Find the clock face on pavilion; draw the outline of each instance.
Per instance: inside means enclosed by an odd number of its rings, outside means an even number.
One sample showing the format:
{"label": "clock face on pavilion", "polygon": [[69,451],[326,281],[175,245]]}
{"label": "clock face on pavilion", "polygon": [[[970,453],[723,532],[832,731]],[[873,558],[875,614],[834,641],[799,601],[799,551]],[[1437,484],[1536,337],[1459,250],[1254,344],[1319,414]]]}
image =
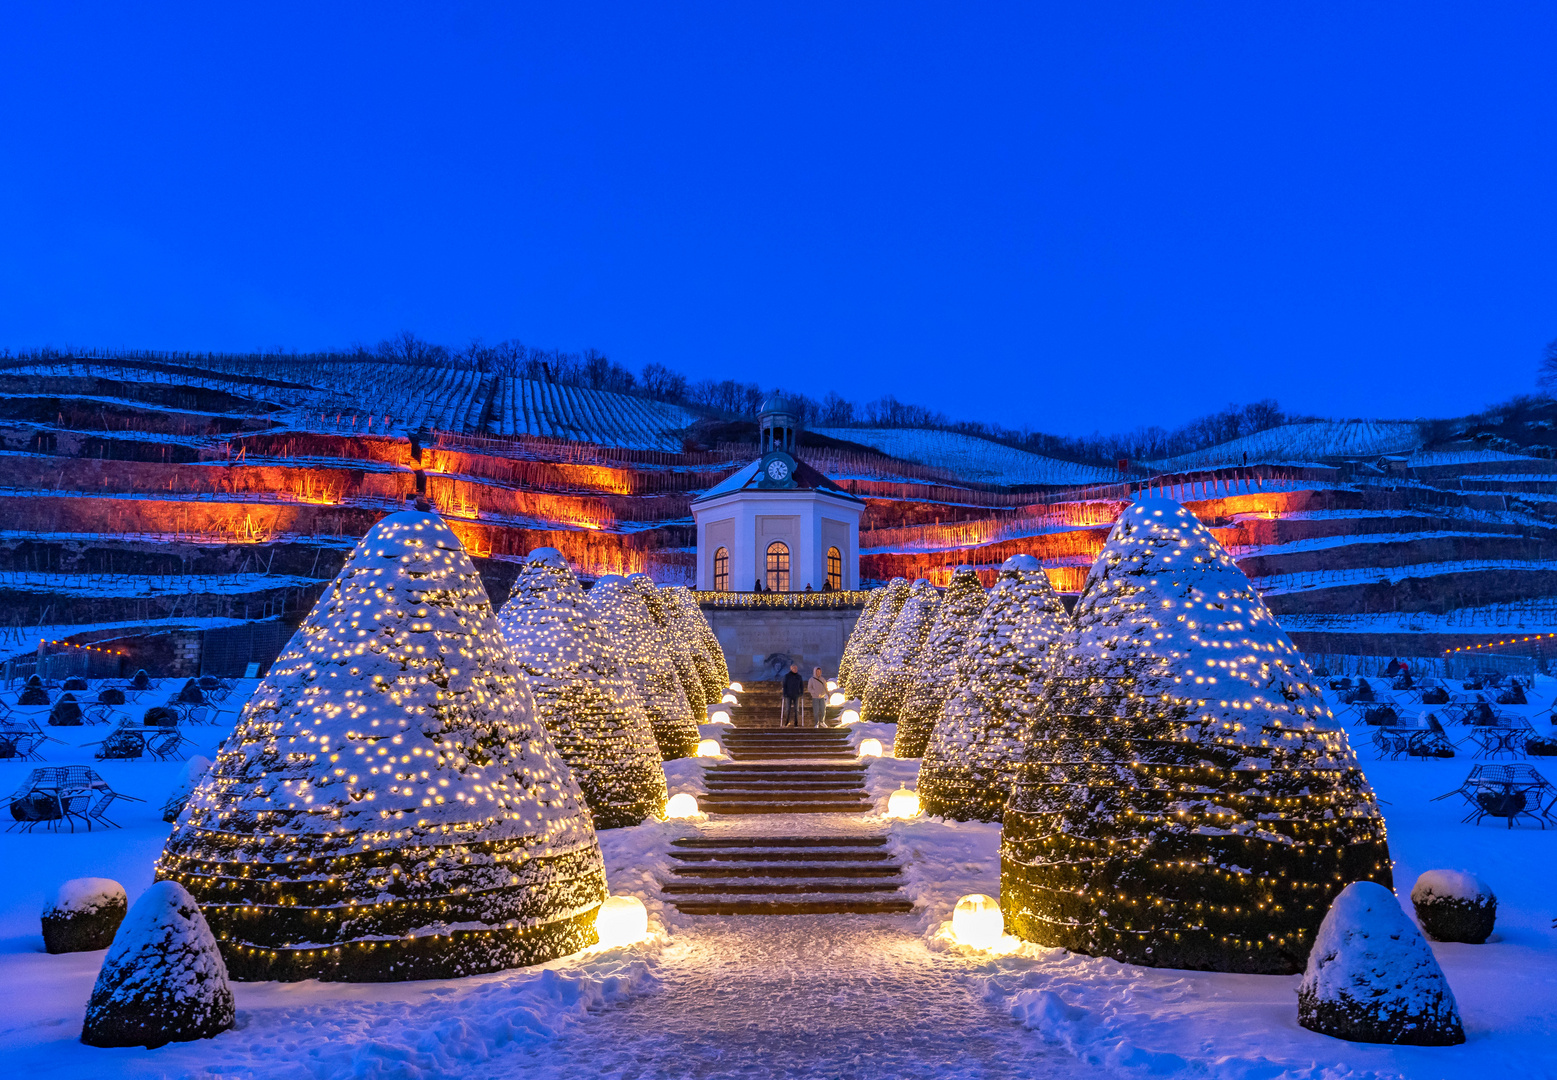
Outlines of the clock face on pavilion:
{"label": "clock face on pavilion", "polygon": [[769,478],[776,482],[782,482],[788,478],[790,474],[789,464],[780,458],[775,458],[767,464],[766,473]]}
{"label": "clock face on pavilion", "polygon": [[779,449],[768,454],[763,460],[758,477],[758,486],[762,488],[790,488],[795,486],[796,463],[790,455]]}

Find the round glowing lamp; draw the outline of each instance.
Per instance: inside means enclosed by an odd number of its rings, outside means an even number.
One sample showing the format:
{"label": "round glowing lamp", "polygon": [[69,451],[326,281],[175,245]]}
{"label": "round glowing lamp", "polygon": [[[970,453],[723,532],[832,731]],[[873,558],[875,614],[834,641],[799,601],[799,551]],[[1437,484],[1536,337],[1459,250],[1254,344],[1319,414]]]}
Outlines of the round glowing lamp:
{"label": "round glowing lamp", "polygon": [[847,725],[859,722],[860,718],[859,712],[853,708],[846,708],[839,714],[839,720],[841,724]]}
{"label": "round glowing lamp", "polygon": [[873,738],[867,738],[862,741],[858,748],[858,755],[861,757],[881,757],[883,753],[883,746],[879,739]]}
{"label": "round glowing lamp", "polygon": [[597,911],[595,923],[601,947],[616,947],[628,945],[641,941],[648,935],[648,913],[642,901],[634,896],[614,895],[607,898]]}
{"label": "round glowing lamp", "polygon": [[959,899],[954,909],[952,919],[952,934],[959,943],[980,950],[991,951],[997,948],[1004,934],[1002,913],[997,901],[984,894],[970,894]]}
{"label": "round glowing lamp", "polygon": [[726,692],[721,699],[721,703],[731,705],[735,705],[739,703],[734,693]]}
{"label": "round glowing lamp", "polygon": [[683,792],[671,796],[666,805],[665,814],[666,819],[695,817],[699,812],[697,800],[692,794]]}
{"label": "round glowing lamp", "polygon": [[827,705],[836,707],[842,705],[845,700],[845,695],[841,692],[835,690],[830,694]]}
{"label": "round glowing lamp", "polygon": [[838,690],[839,686],[838,682],[835,680],[827,680],[826,686],[829,691],[834,691]]}
{"label": "round glowing lamp", "polygon": [[888,816],[892,818],[907,819],[918,817],[922,811],[919,797],[916,792],[901,786],[888,799]]}
{"label": "round glowing lamp", "polygon": [[728,689],[737,693],[743,692],[743,687],[741,683],[732,681],[729,685]]}
{"label": "round glowing lamp", "polygon": [[722,755],[722,749],[718,741],[710,738],[700,740],[697,746],[697,757],[718,757]]}

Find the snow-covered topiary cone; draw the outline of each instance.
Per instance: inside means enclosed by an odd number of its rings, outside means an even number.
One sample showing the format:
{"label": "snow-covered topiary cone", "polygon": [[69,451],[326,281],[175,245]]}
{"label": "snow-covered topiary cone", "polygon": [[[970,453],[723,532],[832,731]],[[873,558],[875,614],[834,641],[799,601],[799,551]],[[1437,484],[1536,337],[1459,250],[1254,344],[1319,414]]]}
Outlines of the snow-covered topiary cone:
{"label": "snow-covered topiary cone", "polygon": [[211,760],[201,755],[195,755],[186,762],[178,782],[163,805],[162,812],[163,820],[169,823],[176,822],[194,791],[212,765]]}
{"label": "snow-covered topiary cone", "polygon": [[81,1041],[95,1047],[159,1047],[170,1042],[209,1038],[231,1027],[235,1019],[234,1001],[223,959],[211,930],[190,892],[174,881],[160,881],[144,892],[120,925],[104,959],[87,1008]]}
{"label": "snow-covered topiary cone", "polygon": [[526,685],[535,697],[540,717],[583,792],[599,829],[634,825],[663,810],[668,794],[659,752],[640,693],[616,644],[611,641],[561,553],[545,547],[529,554],[499,615],[503,635]]}
{"label": "snow-covered topiary cone", "polygon": [[53,901],[44,908],[41,918],[41,928],[46,952],[53,954],[104,949],[110,945],[127,911],[127,896],[122,885],[111,879],[90,877],[69,880],[62,885]]}
{"label": "snow-covered topiary cone", "polygon": [[1354,882],[1337,895],[1318,931],[1299,990],[1299,1024],[1314,1031],[1351,1041],[1435,1046],[1460,1044],[1465,1040],[1456,1000],[1428,943],[1401,908],[1392,891],[1375,882]]}
{"label": "snow-covered topiary cone", "polygon": [[629,584],[643,600],[652,621],[659,647],[669,656],[693,718],[704,715],[709,701],[705,696],[702,680],[686,636],[678,631],[678,613],[673,611],[670,601],[647,574],[635,573],[627,578]]}
{"label": "snow-covered topiary cone", "polygon": [[405,510],[385,517],[364,537],[252,696],[176,824],[157,866],[158,876],[185,885],[199,900],[236,979],[374,981],[455,977],[548,960],[594,942],[593,914],[606,894],[602,858],[578,786],[541,725],[471,561],[455,536],[435,514]]}
{"label": "snow-covered topiary cone", "polygon": [[661,590],[675,605],[679,615],[679,624],[691,647],[704,688],[704,699],[710,704],[719,702],[730,683],[728,668],[721,646],[691,590],[681,586],[669,586]]}
{"label": "snow-covered topiary cone", "polygon": [[1269,973],[1300,972],[1329,902],[1346,883],[1364,878],[1390,883],[1390,867],[1383,822],[1370,789],[1301,658],[1243,573],[1204,527],[1175,501],[1149,498],[1127,508],[1108,538],[1076,607],[1077,628],[1037,715],[1035,734],[1005,815],[1002,842],[1002,899],[1009,931],[1030,941],[1154,966]]}
{"label": "snow-covered topiary cone", "polygon": [[588,593],[588,602],[606,637],[618,651],[627,676],[641,695],[653,737],[664,761],[694,755],[699,735],[690,705],[683,690],[670,651],[655,624],[641,593],[626,579],[612,574],[600,578]]}
{"label": "snow-covered topiary cone", "polygon": [[947,701],[925,751],[917,788],[926,813],[958,819],[1000,820],[1013,779],[1031,736],[1033,717],[1061,639],[1070,629],[1070,620],[1039,561],[1030,555],[1015,555],[1005,561],[982,614],[969,635],[959,669],[959,685]]}
{"label": "snow-covered topiary cone", "polygon": [[976,573],[971,567],[959,566],[942,595],[933,624],[914,670],[912,682],[899,711],[893,753],[897,758],[917,758],[923,755],[936,722],[947,699],[957,684],[956,669],[968,636],[986,606],[987,595]]}
{"label": "snow-covered topiary cone", "polygon": [[847,686],[850,680],[861,649],[868,634],[868,630],[880,609],[885,593],[884,589],[877,588],[869,591],[864,605],[852,628],[841,656],[837,676],[837,682],[841,688]]}
{"label": "snow-covered topiary cone", "polygon": [[897,723],[904,700],[921,675],[920,654],[936,616],[941,599],[939,591],[926,579],[918,579],[910,588],[909,597],[881,648],[862,703],[861,719],[867,722]]}
{"label": "snow-covered topiary cone", "polygon": [[906,579],[900,577],[891,579],[883,591],[881,603],[869,625],[857,624],[854,633],[863,635],[847,682],[841,684],[850,698],[862,699],[869,686],[869,680],[875,669],[880,650],[908,599],[910,586]]}
{"label": "snow-covered topiary cone", "polygon": [[1411,892],[1411,900],[1418,919],[1424,931],[1435,940],[1473,944],[1483,944],[1494,930],[1498,901],[1490,886],[1473,874],[1451,870],[1430,870],[1420,875]]}

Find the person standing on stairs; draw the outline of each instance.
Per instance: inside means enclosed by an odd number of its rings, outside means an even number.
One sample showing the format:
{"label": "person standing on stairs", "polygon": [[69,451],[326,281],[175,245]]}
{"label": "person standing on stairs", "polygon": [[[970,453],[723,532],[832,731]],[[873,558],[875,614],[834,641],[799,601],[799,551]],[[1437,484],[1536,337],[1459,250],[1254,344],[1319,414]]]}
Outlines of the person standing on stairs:
{"label": "person standing on stairs", "polygon": [[781,726],[798,726],[802,717],[800,710],[799,701],[804,685],[804,681],[798,671],[798,664],[792,663],[782,682]]}
{"label": "person standing on stairs", "polygon": [[819,728],[824,725],[826,705],[829,693],[823,673],[822,667],[814,667],[813,674],[807,685],[807,693],[811,696],[813,715],[813,726]]}

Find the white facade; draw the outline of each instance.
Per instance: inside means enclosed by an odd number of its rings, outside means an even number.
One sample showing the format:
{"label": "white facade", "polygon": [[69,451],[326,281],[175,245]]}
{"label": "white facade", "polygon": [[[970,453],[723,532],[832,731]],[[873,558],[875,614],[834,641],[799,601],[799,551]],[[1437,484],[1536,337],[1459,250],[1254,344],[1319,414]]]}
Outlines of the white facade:
{"label": "white facade", "polygon": [[[752,591],[759,580],[767,591],[822,591],[828,581],[829,553],[836,553],[835,589],[855,589],[859,587],[858,522],[865,503],[845,492],[812,487],[763,489],[741,483],[740,479],[755,480],[758,462],[746,467],[694,502],[692,509],[697,531],[697,588],[707,590]],[[787,589],[776,575],[770,580],[769,555],[780,553],[779,544],[788,564]],[[728,564],[722,582],[715,573]]]}

